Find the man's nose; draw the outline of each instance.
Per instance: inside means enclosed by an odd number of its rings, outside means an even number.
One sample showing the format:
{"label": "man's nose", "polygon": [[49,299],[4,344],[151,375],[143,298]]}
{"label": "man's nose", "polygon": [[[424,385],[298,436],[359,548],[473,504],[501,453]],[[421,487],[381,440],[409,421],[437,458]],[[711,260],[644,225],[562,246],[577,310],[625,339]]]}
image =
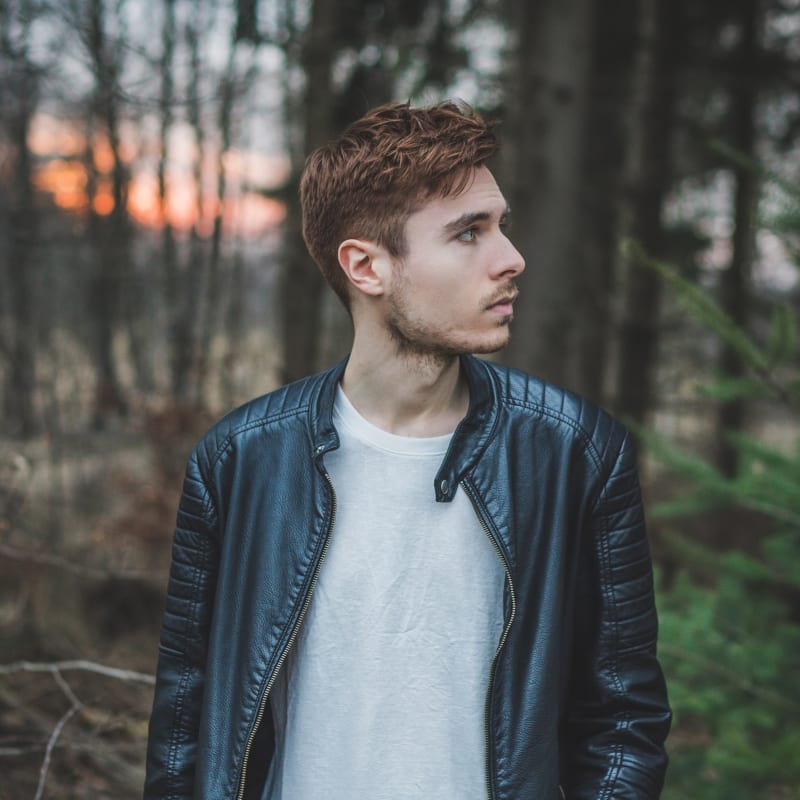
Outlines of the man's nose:
{"label": "man's nose", "polygon": [[497,277],[508,278],[513,278],[520,274],[525,268],[525,261],[520,253],[507,237],[503,236],[503,240],[496,258],[494,272]]}

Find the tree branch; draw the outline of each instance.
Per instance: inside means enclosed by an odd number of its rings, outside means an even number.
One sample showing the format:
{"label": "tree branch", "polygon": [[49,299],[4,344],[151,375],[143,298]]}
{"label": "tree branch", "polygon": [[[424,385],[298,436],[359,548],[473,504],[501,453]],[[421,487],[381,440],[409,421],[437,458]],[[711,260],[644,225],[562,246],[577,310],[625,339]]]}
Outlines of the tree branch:
{"label": "tree branch", "polygon": [[41,800],[44,790],[53,750],[60,735],[67,723],[83,706],[57,668],[51,671],[56,682],[71,704],[69,708],[56,724],[48,740],[43,761],[40,769],[38,785],[34,800]]}
{"label": "tree branch", "polygon": [[751,681],[747,676],[725,666],[710,658],[705,657],[668,642],[660,642],[658,648],[660,653],[664,653],[691,663],[715,675],[741,690],[763,701],[771,706],[780,707],[788,706],[800,711],[800,705],[776,691],[760,686]]}
{"label": "tree branch", "polygon": [[155,685],[155,677],[150,674],[110,667],[85,660],[70,660],[64,661],[47,663],[23,661],[14,662],[7,664],[0,664],[0,675],[10,674],[20,672],[50,672],[58,682],[59,678],[63,679],[59,673],[63,671],[80,670],[101,674],[119,680],[150,685]]}

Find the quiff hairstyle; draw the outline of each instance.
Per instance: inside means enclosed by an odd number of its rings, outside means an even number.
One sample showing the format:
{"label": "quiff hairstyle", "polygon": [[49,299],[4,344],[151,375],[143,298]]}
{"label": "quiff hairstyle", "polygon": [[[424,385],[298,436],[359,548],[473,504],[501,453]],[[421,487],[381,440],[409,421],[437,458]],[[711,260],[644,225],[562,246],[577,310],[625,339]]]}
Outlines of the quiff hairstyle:
{"label": "quiff hairstyle", "polygon": [[430,198],[457,195],[466,189],[471,180],[473,170],[481,166],[498,148],[492,125],[466,104],[445,102],[425,108],[412,108],[409,103],[391,103],[377,107],[348,127],[338,139],[314,150],[307,158],[300,184],[304,239],[310,253],[326,279],[348,309],[350,305],[349,282],[338,261],[338,246],[347,239],[355,238],[373,242],[384,247],[393,257],[401,258],[406,254],[405,225],[409,216]]}

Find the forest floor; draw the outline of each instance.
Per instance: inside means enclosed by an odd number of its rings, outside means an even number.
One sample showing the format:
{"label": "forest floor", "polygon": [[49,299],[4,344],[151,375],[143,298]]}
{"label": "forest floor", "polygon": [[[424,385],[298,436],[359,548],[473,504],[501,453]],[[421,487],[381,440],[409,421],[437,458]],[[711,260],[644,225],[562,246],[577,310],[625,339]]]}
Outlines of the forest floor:
{"label": "forest floor", "polygon": [[186,456],[209,421],[205,415],[172,412],[149,416],[140,426],[74,437],[0,442],[0,761],[0,800],[86,800],[124,800],[141,797],[147,730],[170,553],[170,544]]}

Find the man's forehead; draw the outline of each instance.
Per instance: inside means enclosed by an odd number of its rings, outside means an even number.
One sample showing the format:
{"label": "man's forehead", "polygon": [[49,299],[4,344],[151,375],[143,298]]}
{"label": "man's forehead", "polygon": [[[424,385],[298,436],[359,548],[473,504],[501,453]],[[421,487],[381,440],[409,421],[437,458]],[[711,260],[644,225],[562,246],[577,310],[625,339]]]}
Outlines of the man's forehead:
{"label": "man's forehead", "polygon": [[491,172],[485,166],[475,169],[469,182],[461,192],[454,194],[434,196],[422,202],[415,210],[414,215],[428,213],[440,213],[449,218],[455,218],[465,214],[487,214],[494,217],[504,216],[508,211],[508,205]]}

